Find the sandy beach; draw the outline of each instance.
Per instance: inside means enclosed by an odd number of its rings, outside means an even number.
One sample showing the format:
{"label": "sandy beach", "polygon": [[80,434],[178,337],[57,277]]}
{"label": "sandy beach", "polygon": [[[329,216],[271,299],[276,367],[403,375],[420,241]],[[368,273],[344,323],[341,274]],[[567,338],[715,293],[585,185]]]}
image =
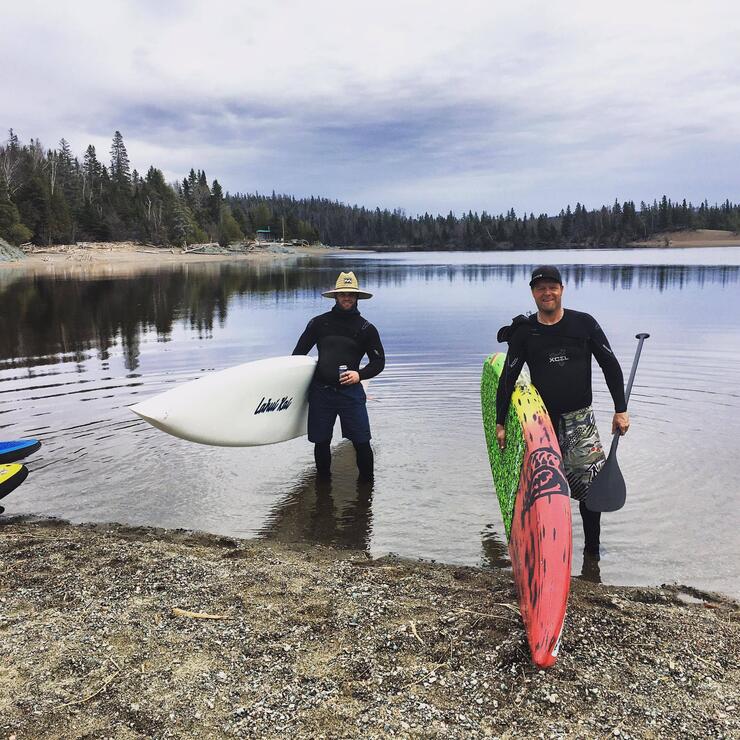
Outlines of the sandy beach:
{"label": "sandy beach", "polygon": [[720,230],[698,229],[699,230],[667,232],[655,235],[649,239],[631,242],[628,246],[636,246],[670,248],[709,247],[718,247],[722,246],[735,247],[740,246],[740,234],[735,232]]}
{"label": "sandy beach", "polygon": [[127,274],[141,270],[158,269],[164,267],[198,263],[213,263],[221,261],[266,261],[284,259],[301,255],[314,256],[331,254],[337,250],[321,246],[286,246],[255,247],[229,251],[214,245],[208,245],[200,252],[191,247],[187,250],[177,247],[160,247],[130,242],[97,242],[91,243],[28,248],[23,259],[0,261],[0,270],[22,270],[36,273],[65,274],[83,273]]}
{"label": "sandy beach", "polygon": [[439,738],[594,737],[654,738],[738,737],[740,627],[738,605],[725,598],[675,586],[658,588],[607,587],[574,578],[560,657],[555,668],[541,672],[530,664],[510,572],[383,558],[372,560],[363,552],[242,540],[190,532],[6,518],[0,519],[0,735],[4,738],[181,737],[328,738],[435,737]]}

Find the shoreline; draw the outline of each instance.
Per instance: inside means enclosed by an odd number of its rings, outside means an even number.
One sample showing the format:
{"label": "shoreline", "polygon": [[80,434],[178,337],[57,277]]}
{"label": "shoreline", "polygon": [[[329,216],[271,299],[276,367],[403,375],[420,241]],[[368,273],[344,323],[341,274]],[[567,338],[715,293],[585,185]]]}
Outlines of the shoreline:
{"label": "shoreline", "polygon": [[530,663],[510,572],[384,557],[371,560],[365,552],[114,524],[82,525],[4,516],[0,522],[0,690],[0,736],[35,737],[83,736],[256,737],[536,737],[672,737],[729,736],[739,731],[740,673],[734,656],[740,652],[740,608],[732,599],[679,586],[655,588],[603,586],[574,578],[558,664],[544,673]]}
{"label": "shoreline", "polygon": [[166,267],[201,263],[238,262],[267,262],[301,256],[320,256],[335,254],[340,250],[329,247],[307,246],[286,246],[239,251],[185,252],[180,247],[158,247],[130,242],[99,242],[83,245],[53,245],[28,252],[22,260],[0,261],[0,271],[20,271],[51,274],[64,271],[116,274]]}
{"label": "shoreline", "polygon": [[509,245],[499,245],[499,248],[489,249],[444,248],[440,247],[429,249],[419,245],[380,245],[372,247],[364,246],[346,246],[338,248],[347,251],[356,251],[367,250],[390,253],[407,251],[414,252],[456,252],[461,251],[480,252],[511,253],[525,251],[537,251],[545,253],[556,250],[569,250],[573,251],[586,250],[629,250],[647,248],[671,249],[694,248],[740,247],[740,233],[718,230],[699,229],[699,230],[658,233],[648,239],[631,241],[620,244],[589,245],[576,243],[542,246],[525,246],[513,248]]}
{"label": "shoreline", "polygon": [[555,249],[577,250],[582,249],[631,249],[654,248],[665,249],[688,248],[740,247],[740,234],[727,231],[709,230],[697,230],[689,232],[669,232],[657,234],[649,239],[630,242],[620,246],[598,247],[586,247],[582,245],[565,245],[557,247],[483,250],[445,249],[427,249],[412,245],[340,246],[315,246],[273,245],[266,247],[252,247],[244,250],[195,252],[176,247],[161,247],[131,242],[104,242],[36,247],[21,260],[0,260],[0,272],[17,270],[39,273],[55,273],[60,271],[99,272],[112,275],[143,270],[197,263],[214,263],[232,261],[264,262],[302,256],[321,256],[360,252],[387,252],[490,251],[501,253],[532,250],[546,252]]}

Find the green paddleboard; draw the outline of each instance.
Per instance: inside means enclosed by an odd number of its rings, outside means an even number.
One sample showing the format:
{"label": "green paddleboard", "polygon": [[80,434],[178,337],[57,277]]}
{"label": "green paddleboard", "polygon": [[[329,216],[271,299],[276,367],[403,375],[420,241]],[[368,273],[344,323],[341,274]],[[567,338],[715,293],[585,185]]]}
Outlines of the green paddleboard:
{"label": "green paddleboard", "polygon": [[[483,366],[481,385],[481,395],[484,430],[496,494],[498,499],[506,534],[507,542],[510,538],[512,520],[525,450],[522,426],[514,409],[514,405],[510,404],[505,424],[507,444],[503,451],[499,450],[496,435],[496,394],[505,359],[505,353],[498,353],[494,356],[489,356]],[[525,370],[519,382],[525,385],[528,381],[528,375]]]}

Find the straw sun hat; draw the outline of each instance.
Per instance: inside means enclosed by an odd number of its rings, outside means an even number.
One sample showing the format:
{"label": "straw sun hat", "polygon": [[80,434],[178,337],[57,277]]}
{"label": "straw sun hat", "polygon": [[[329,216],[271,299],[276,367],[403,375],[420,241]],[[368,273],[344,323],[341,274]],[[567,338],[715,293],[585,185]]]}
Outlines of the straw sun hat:
{"label": "straw sun hat", "polygon": [[358,299],[368,299],[372,297],[371,293],[360,290],[357,278],[353,272],[341,272],[337,279],[335,289],[321,293],[324,297],[333,298],[339,293],[356,293]]}

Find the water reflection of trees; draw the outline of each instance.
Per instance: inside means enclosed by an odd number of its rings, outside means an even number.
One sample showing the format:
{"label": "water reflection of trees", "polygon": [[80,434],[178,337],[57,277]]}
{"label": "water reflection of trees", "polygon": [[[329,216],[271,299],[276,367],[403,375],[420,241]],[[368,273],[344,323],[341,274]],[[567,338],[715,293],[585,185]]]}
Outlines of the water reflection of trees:
{"label": "water reflection of trees", "polygon": [[[153,331],[163,341],[168,341],[177,322],[182,322],[205,337],[226,321],[230,304],[238,295],[265,296],[277,301],[316,296],[334,282],[338,269],[354,269],[361,277],[362,284],[372,289],[444,281],[527,283],[531,268],[527,265],[433,265],[401,264],[386,260],[348,258],[344,260],[306,259],[297,263],[184,265],[175,268],[123,277],[85,277],[63,278],[41,275],[23,276],[7,280],[0,292],[0,361],[6,365],[27,366],[58,362],[62,356],[80,360],[92,350],[105,360],[111,347],[120,339],[128,370],[137,368],[141,334]],[[679,289],[691,285],[727,285],[739,282],[740,266],[593,266],[571,265],[561,267],[565,283],[576,286],[591,282],[615,289]]]}
{"label": "water reflection of trees", "polygon": [[181,320],[203,336],[211,333],[215,322],[222,326],[227,318],[229,302],[236,296],[260,294],[280,296],[307,290],[314,285],[311,275],[288,265],[279,266],[205,265],[113,278],[90,277],[60,278],[41,275],[23,276],[7,284],[0,294],[0,312],[5,320],[0,323],[0,358],[7,365],[30,366],[57,362],[61,356],[82,356],[85,352],[96,351],[101,359],[106,359],[111,346],[120,338],[128,369],[136,369],[140,342],[141,334],[152,331],[163,341],[168,341],[176,323]]}
{"label": "water reflection of trees", "polygon": [[[560,267],[564,282],[577,287],[587,282],[608,286],[614,289],[648,288],[661,290],[686,287],[692,285],[716,284],[722,286],[735,283],[740,279],[740,266],[730,266],[659,265],[566,265]],[[532,265],[402,265],[365,260],[350,267],[363,274],[363,284],[374,286],[403,285],[409,281],[430,282],[442,279],[452,281],[461,279],[468,282],[503,280],[510,283],[527,283],[531,274]],[[334,274],[337,268],[324,269],[325,273]]]}

